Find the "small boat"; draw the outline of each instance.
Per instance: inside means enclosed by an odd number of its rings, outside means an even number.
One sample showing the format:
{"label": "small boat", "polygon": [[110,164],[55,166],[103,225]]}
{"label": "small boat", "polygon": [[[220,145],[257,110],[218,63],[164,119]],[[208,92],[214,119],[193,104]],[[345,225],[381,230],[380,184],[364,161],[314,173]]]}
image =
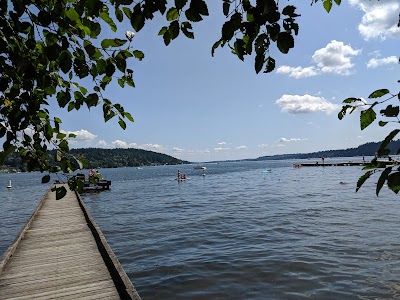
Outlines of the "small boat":
{"label": "small boat", "polygon": [[12,188],[12,184],[11,180],[8,180],[7,188]]}
{"label": "small boat", "polygon": [[198,166],[193,167],[193,169],[200,170],[205,170],[206,168],[207,167],[200,165],[196,165]]}
{"label": "small boat", "polygon": [[265,169],[267,170],[263,170],[262,173],[267,173],[271,172],[271,169]]}

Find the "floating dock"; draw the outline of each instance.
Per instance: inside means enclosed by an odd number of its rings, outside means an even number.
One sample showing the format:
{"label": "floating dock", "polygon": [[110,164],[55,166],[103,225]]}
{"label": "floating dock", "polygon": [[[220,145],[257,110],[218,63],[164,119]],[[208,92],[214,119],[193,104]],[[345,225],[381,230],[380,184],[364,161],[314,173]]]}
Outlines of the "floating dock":
{"label": "floating dock", "polygon": [[48,191],[31,217],[16,239],[0,259],[0,299],[110,299],[141,299],[101,232],[86,208],[79,194],[72,191],[66,186],[67,192],[66,196],[60,200],[56,200],[55,192]]}

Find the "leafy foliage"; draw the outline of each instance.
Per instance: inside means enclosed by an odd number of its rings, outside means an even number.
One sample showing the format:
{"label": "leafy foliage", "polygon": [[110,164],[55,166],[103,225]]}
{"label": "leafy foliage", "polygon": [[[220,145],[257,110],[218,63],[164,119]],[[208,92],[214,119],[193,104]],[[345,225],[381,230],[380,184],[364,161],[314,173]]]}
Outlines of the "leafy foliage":
{"label": "leafy foliage", "polygon": [[[144,0],[140,1],[126,0],[11,0],[0,2],[0,138],[5,140],[0,157],[1,165],[7,156],[17,150],[29,170],[38,169],[42,172],[70,172],[86,165],[69,154],[68,140],[74,135],[67,136],[61,131],[62,119],[49,114],[49,105],[56,105],[69,111],[101,106],[105,123],[115,118],[122,129],[126,128],[125,119],[133,121],[132,116],[121,106],[104,97],[104,91],[113,81],[122,87],[134,87],[133,70],[128,66],[134,58],[140,61],[144,58],[143,52],[133,48],[131,43],[136,33],[141,31],[147,23],[157,15],[162,15],[167,23],[158,32],[167,46],[182,33],[188,38],[194,39],[193,23],[201,21],[210,14],[205,0]],[[296,19],[298,15],[294,6],[288,5],[280,9],[278,0],[240,0],[236,1],[222,0],[222,11],[228,20],[222,26],[221,37],[212,48],[212,55],[216,48],[227,45],[239,59],[244,60],[244,56],[255,54],[255,71],[271,72],[275,67],[275,59],[269,55],[270,45],[274,43],[281,52],[286,54],[294,45],[294,37],[300,31]],[[129,23],[132,29],[123,36],[117,35],[119,22]],[[56,164],[50,165],[46,152],[50,146],[57,149],[55,157]],[[323,0],[323,5],[328,12],[331,8],[332,0]],[[116,34],[103,39],[105,27]]]}
{"label": "leafy foliage", "polygon": [[[379,126],[383,127],[389,123],[400,123],[399,114],[399,106],[397,104],[400,99],[400,92],[396,94],[391,93],[388,89],[380,89],[371,93],[368,97],[368,99],[378,99],[385,98],[382,100],[376,101],[371,104],[369,104],[361,98],[346,98],[343,102],[342,110],[338,113],[338,118],[341,119],[349,112],[350,115],[357,108],[361,109],[360,120],[361,130],[363,130],[372,124],[376,119],[375,107],[385,105],[385,103],[389,102],[385,108],[380,110],[380,115],[383,120],[379,120]],[[387,182],[388,187],[397,194],[400,190],[400,163],[391,159],[390,155],[396,154],[400,154],[400,146],[395,149],[390,149],[389,145],[396,137],[399,133],[400,129],[395,129],[390,132],[381,143],[376,153],[376,158],[364,168],[367,172],[358,180],[356,192],[358,191],[365,181],[374,173],[381,173],[376,188],[376,194],[378,195],[385,182]],[[379,157],[388,157],[393,162],[393,166],[388,166],[383,170],[377,168],[382,168],[382,167],[378,160]]]}

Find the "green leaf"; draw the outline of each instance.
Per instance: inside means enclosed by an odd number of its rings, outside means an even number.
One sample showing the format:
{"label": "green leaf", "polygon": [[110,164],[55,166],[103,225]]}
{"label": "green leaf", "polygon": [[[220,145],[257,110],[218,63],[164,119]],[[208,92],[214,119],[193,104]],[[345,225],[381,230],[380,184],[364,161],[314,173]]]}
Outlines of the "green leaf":
{"label": "green leaf", "polygon": [[115,68],[114,63],[113,65],[110,61],[107,63],[106,70],[106,75],[107,77],[111,77],[115,72],[116,69]]}
{"label": "green leaf", "polygon": [[203,19],[198,11],[195,10],[191,8],[190,8],[185,11],[185,15],[188,20],[188,21],[197,22],[202,21]]}
{"label": "green leaf", "polygon": [[42,26],[46,27],[50,25],[51,21],[51,17],[49,13],[46,11],[40,11],[37,17]]}
{"label": "green leaf", "polygon": [[144,27],[145,22],[145,18],[142,12],[136,12],[134,11],[131,16],[130,18],[131,22],[131,24],[137,33],[138,32]]}
{"label": "green leaf", "polygon": [[394,130],[387,135],[383,142],[382,142],[378,151],[380,151],[386,148],[388,145],[400,131],[399,129],[396,129]]}
{"label": "green leaf", "polygon": [[178,21],[174,21],[170,23],[169,31],[171,40],[175,39],[179,34],[180,30],[179,23]]}
{"label": "green leaf", "polygon": [[176,0],[174,1],[175,3],[175,7],[179,10],[180,10],[186,5],[188,0]]}
{"label": "green leaf", "polygon": [[168,46],[171,40],[170,34],[168,30],[167,32],[164,33],[163,37],[165,45]]}
{"label": "green leaf", "polygon": [[229,15],[230,3],[229,1],[224,1],[223,6],[223,14],[227,17]]}
{"label": "green leaf", "polygon": [[275,68],[275,61],[272,57],[268,57],[266,60],[266,69],[265,67],[264,73],[268,73],[272,72]]}
{"label": "green leaf", "polygon": [[243,40],[241,39],[237,39],[234,44],[234,50],[235,54],[239,57],[240,60],[244,61],[244,53],[245,47],[244,49],[245,44]]}
{"label": "green leaf", "polygon": [[164,26],[160,29],[160,30],[158,34],[159,35],[161,36],[165,34],[165,32],[169,31],[168,30],[168,27]]}
{"label": "green leaf", "polygon": [[192,29],[192,25],[188,22],[182,22],[181,27],[181,29],[184,34],[187,38],[194,39],[194,35],[193,32],[189,31],[189,29]]}
{"label": "green leaf", "polygon": [[363,130],[371,124],[376,118],[376,114],[372,107],[368,108],[368,109],[361,112],[360,119],[361,130]]}
{"label": "green leaf", "polygon": [[390,93],[391,92],[387,89],[380,89],[375,91],[371,94],[370,94],[368,98],[378,98],[386,95]]}
{"label": "green leaf", "polygon": [[115,15],[118,21],[121,22],[123,21],[123,15],[122,10],[118,9],[120,8],[115,8]]}
{"label": "green leaf", "polygon": [[379,121],[379,126],[383,127],[387,124],[389,123],[384,121]]}
{"label": "green leaf", "polygon": [[107,49],[105,48],[114,47],[119,47],[123,45],[128,41],[124,39],[120,39],[116,38],[114,39],[103,39],[101,43],[102,48]]}
{"label": "green leaf", "polygon": [[[100,11],[99,17],[108,24],[113,32],[116,32],[117,28],[116,24],[114,22],[110,17],[108,13],[109,12],[102,11],[101,13]],[[122,13],[121,14],[122,16]]]}
{"label": "green leaf", "polygon": [[387,167],[381,174],[381,175],[378,180],[376,188],[376,195],[379,196],[379,193],[384,184],[387,179],[388,176],[392,170],[392,167]]}
{"label": "green leaf", "polygon": [[356,190],[356,192],[357,192],[368,178],[376,171],[372,170],[369,170],[371,171],[368,171],[358,179]]}
{"label": "green leaf", "polygon": [[222,39],[226,41],[230,41],[231,40],[233,36],[235,31],[233,22],[229,21],[228,21],[224,23],[222,29]]}
{"label": "green leaf", "polygon": [[60,200],[61,199],[66,195],[67,191],[65,187],[63,186],[61,187],[56,187],[56,200]]}
{"label": "green leaf", "polygon": [[334,0],[337,5],[340,5],[341,4],[341,0]]}
{"label": "green leaf", "polygon": [[175,0],[175,7],[179,10],[181,9],[186,5],[187,1],[188,0]]}
{"label": "green leaf", "polygon": [[177,20],[179,17],[179,12],[177,8],[173,7],[169,9],[166,15],[166,19],[169,21]]}
{"label": "green leaf", "polygon": [[68,142],[66,140],[62,140],[59,144],[58,147],[59,145],[60,150],[64,151],[65,152],[69,152]]}
{"label": "green leaf", "polygon": [[48,183],[50,180],[50,175],[45,175],[44,177],[43,175],[41,182],[44,183]]}
{"label": "green leaf", "polygon": [[198,13],[204,16],[208,16],[209,14],[207,5],[205,1],[203,0],[191,0],[190,9],[191,9],[197,13]]}
{"label": "green leaf", "polygon": [[212,45],[212,49],[211,52],[213,58],[214,56],[214,55],[216,48],[217,48],[223,43],[223,39],[221,37],[221,39],[214,43],[213,47]]}
{"label": "green leaf", "polygon": [[121,128],[124,130],[126,129],[126,125],[125,121],[120,118],[119,118],[118,122]]}
{"label": "green leaf", "polygon": [[130,113],[126,112],[124,112],[124,115],[129,121],[134,122],[134,120]]}
{"label": "green leaf", "polygon": [[56,137],[58,138],[56,139],[62,139],[66,137],[66,134],[64,133],[57,133]]}
{"label": "green leaf", "polygon": [[344,102],[341,103],[345,103],[350,104],[356,102],[361,102],[363,101],[359,98],[348,98],[342,101]]}
{"label": "green leaf", "polygon": [[329,13],[332,7],[332,0],[323,0],[323,5],[326,11]]}
{"label": "green leaf", "polygon": [[138,50],[134,50],[133,53],[134,57],[138,59],[140,61],[144,58],[144,54],[143,52]]}
{"label": "green leaf", "polygon": [[72,21],[77,22],[80,18],[79,14],[77,13],[75,9],[71,8],[69,8],[66,12],[66,16]]}
{"label": "green leaf", "polygon": [[390,174],[387,178],[388,187],[394,192],[397,194],[400,190],[400,172],[397,172]]}
{"label": "green leaf", "polygon": [[294,47],[294,40],[291,34],[290,34],[286,32],[280,32],[278,36],[277,45],[278,48],[282,53],[287,54],[289,50],[289,49]]}
{"label": "green leaf", "polygon": [[123,7],[122,9],[125,15],[130,19],[131,19],[131,14],[132,14],[131,10],[127,7]]}
{"label": "green leaf", "polygon": [[255,58],[255,70],[257,74],[260,72],[263,66],[265,61],[265,57],[263,53],[258,53]]}
{"label": "green leaf", "polygon": [[380,112],[383,116],[390,117],[397,117],[399,113],[399,106],[395,106],[393,107],[392,105],[388,105],[386,108],[386,109],[380,111]]}
{"label": "green leaf", "polygon": [[301,16],[295,13],[296,7],[292,5],[289,5],[287,6],[283,9],[282,14],[285,15],[289,16],[293,18],[299,16]]}
{"label": "green leaf", "polygon": [[62,51],[59,57],[59,61],[60,67],[63,73],[66,74],[69,72],[72,66],[72,56],[70,52],[68,51]]}

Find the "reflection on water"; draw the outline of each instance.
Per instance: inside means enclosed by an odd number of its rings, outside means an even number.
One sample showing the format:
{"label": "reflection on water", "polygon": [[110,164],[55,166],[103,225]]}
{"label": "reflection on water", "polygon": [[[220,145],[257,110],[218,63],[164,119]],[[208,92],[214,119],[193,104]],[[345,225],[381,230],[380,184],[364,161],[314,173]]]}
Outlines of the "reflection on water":
{"label": "reflection on water", "polygon": [[[85,202],[143,299],[362,299],[395,298],[399,296],[400,252],[399,224],[400,204],[397,196],[384,189],[379,198],[374,196],[375,180],[370,180],[358,193],[354,193],[356,180],[362,173],[359,167],[292,168],[293,162],[243,162],[213,164],[207,165],[207,174],[204,178],[199,170],[193,170],[193,166],[178,166],[189,178],[186,182],[176,182],[177,166],[169,166],[100,170],[104,177],[112,181],[111,191],[84,195]],[[12,199],[0,204],[2,238],[1,251],[5,250],[3,233],[9,233],[14,222],[7,215],[18,216],[21,204]],[[31,201],[26,201],[29,207],[33,206]],[[8,225],[3,229],[4,219]],[[261,172],[271,168],[272,172]],[[2,195],[8,191],[0,189]]]}

